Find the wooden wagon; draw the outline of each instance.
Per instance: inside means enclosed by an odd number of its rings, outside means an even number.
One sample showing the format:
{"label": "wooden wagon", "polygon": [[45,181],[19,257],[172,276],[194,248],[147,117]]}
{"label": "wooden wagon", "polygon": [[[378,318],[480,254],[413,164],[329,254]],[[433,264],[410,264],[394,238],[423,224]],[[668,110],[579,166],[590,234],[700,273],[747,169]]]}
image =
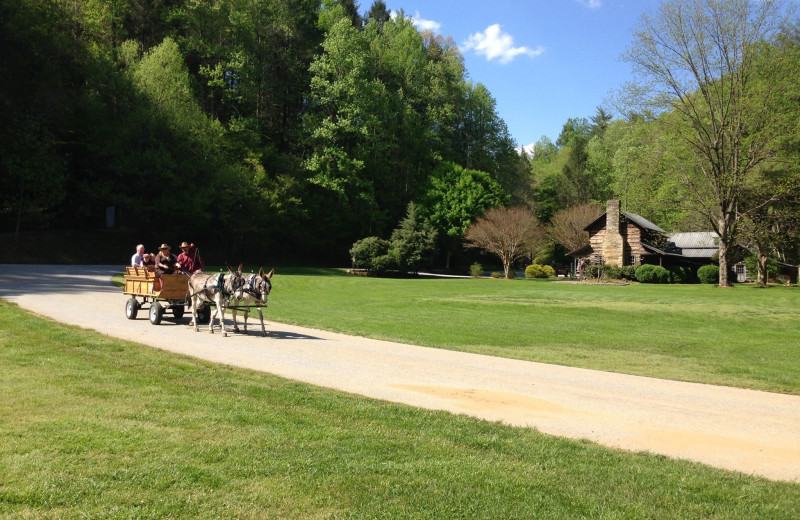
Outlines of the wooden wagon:
{"label": "wooden wagon", "polygon": [[[139,310],[145,305],[149,303],[149,319],[152,324],[159,325],[166,311],[170,310],[175,319],[181,319],[184,315],[188,302],[188,288],[189,276],[184,274],[166,274],[157,278],[153,266],[133,267],[126,267],[124,293],[131,296],[126,303],[125,312],[127,319],[136,319]],[[207,323],[210,316],[210,310],[208,306],[198,309],[198,322]],[[137,298],[141,298],[141,302]]]}

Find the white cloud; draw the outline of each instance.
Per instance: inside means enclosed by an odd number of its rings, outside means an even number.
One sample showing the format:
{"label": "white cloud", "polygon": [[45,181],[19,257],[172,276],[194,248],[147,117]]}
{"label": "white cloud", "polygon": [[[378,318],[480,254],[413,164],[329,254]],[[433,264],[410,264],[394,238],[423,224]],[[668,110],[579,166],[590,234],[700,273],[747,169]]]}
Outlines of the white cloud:
{"label": "white cloud", "polygon": [[[408,16],[412,23],[418,30],[422,31],[426,30],[437,31],[441,28],[441,23],[431,20],[427,20],[420,17],[419,11],[415,11],[415,14],[412,16]],[[399,12],[393,9],[390,13],[391,18],[394,19],[398,16]]]}
{"label": "white cloud", "polygon": [[518,154],[522,154],[523,150],[529,157],[532,157],[534,153],[535,149],[535,143],[531,143],[531,144],[520,146],[516,148],[516,150]]}
{"label": "white cloud", "polygon": [[577,0],[583,5],[591,9],[598,9],[603,6],[601,0]]}
{"label": "white cloud", "polygon": [[499,24],[495,24],[488,27],[484,32],[472,34],[462,45],[464,51],[474,50],[477,54],[486,56],[487,60],[499,59],[500,63],[506,64],[513,60],[517,55],[527,55],[531,57],[536,57],[544,52],[544,48],[540,46],[535,49],[523,46],[515,48],[512,36],[502,31]]}

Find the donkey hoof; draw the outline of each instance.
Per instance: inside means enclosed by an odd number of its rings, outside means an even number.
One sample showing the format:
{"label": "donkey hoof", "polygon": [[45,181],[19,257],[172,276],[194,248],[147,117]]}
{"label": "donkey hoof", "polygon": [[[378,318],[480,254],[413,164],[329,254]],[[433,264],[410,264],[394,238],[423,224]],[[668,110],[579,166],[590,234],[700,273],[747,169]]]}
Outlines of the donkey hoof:
{"label": "donkey hoof", "polygon": [[228,333],[227,332],[223,332],[223,337],[227,337],[228,335]]}

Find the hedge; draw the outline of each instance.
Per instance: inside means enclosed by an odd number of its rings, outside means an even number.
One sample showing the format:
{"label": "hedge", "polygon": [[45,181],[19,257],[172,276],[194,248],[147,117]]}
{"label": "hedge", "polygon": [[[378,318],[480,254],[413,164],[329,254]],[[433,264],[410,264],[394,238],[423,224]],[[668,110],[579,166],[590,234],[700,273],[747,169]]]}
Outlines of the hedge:
{"label": "hedge", "polygon": [[637,280],[642,283],[669,283],[670,279],[670,273],[664,268],[660,266],[645,264],[636,269],[635,275]]}

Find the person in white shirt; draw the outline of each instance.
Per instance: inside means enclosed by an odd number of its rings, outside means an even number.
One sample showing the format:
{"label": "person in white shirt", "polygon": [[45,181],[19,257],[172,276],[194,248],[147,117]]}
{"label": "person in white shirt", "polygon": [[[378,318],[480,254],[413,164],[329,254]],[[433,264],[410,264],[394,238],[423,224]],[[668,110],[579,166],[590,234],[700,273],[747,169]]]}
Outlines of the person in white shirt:
{"label": "person in white shirt", "polygon": [[136,253],[132,256],[131,261],[131,266],[142,266],[143,264],[144,256],[145,252],[145,248],[143,244],[136,245]]}

